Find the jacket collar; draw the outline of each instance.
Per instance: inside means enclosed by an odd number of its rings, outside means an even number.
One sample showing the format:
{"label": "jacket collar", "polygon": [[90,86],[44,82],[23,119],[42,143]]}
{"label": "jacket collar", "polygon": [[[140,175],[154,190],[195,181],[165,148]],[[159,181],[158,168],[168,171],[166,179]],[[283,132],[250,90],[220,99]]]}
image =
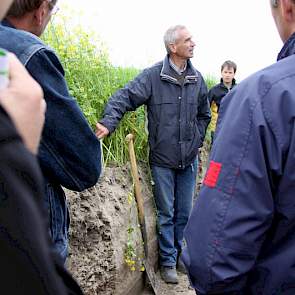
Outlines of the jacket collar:
{"label": "jacket collar", "polygon": [[[163,61],[163,65],[160,74],[161,79],[169,81],[173,83],[179,84],[178,80],[177,79],[173,77],[173,71],[174,71],[169,62],[169,55],[166,55],[165,59]],[[190,60],[187,61],[187,66],[185,75],[184,80],[185,81],[184,84],[189,83],[196,83],[198,79],[198,74],[196,70],[193,66]]]}
{"label": "jacket collar", "polygon": [[277,59],[278,61],[293,54],[295,54],[295,32],[294,32],[285,43],[283,47],[278,55]]}
{"label": "jacket collar", "polygon": [[9,27],[15,29],[15,27],[6,19],[5,19],[1,21],[1,25],[7,27]]}
{"label": "jacket collar", "polygon": [[[0,22],[0,24],[1,26],[11,28],[9,29],[14,29],[18,31],[20,31],[24,34],[25,34],[38,41],[39,42],[43,42],[41,43],[45,46],[44,42],[41,39],[41,38],[32,33],[31,32],[19,29],[18,29],[6,19],[5,19]],[[46,46],[47,48],[51,48],[47,45]]]}
{"label": "jacket collar", "polygon": [[[236,85],[236,81],[235,78],[233,78],[231,87],[229,88],[231,89]],[[223,78],[221,78],[220,81],[220,85],[224,87],[226,87],[224,83],[223,82]]]}

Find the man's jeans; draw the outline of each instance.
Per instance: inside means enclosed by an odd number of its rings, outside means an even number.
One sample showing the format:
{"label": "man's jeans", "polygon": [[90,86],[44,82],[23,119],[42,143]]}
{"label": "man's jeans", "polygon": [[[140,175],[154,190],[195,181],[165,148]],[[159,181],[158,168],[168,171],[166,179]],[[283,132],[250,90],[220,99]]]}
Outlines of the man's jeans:
{"label": "man's jeans", "polygon": [[167,266],[176,266],[177,257],[181,252],[183,245],[183,232],[188,220],[192,207],[192,202],[195,191],[197,168],[197,158],[195,162],[184,169],[172,169],[151,165],[152,176],[154,183],[154,195],[157,208],[157,215],[158,235],[159,245],[160,265]]}
{"label": "man's jeans", "polygon": [[46,185],[45,204],[48,213],[49,233],[52,240],[53,244],[52,246],[54,250],[61,258],[63,263],[65,264],[68,253],[68,237],[69,219],[69,215],[65,196],[62,188],[58,185],[55,186],[48,182]]}

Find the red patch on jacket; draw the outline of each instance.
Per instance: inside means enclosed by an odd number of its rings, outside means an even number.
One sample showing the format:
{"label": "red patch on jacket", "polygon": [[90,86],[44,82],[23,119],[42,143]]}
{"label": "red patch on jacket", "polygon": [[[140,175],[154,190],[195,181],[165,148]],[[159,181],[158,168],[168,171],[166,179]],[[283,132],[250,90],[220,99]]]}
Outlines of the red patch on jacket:
{"label": "red patch on jacket", "polygon": [[216,185],[218,178],[219,175],[222,167],[222,164],[217,162],[211,161],[210,160],[210,164],[205,177],[204,182],[205,185],[212,188],[216,187]]}

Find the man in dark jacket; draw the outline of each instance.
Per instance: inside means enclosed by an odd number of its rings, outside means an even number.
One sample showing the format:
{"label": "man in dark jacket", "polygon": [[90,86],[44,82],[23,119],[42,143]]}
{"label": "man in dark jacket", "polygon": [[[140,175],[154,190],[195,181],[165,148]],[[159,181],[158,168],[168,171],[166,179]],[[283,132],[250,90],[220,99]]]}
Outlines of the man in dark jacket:
{"label": "man in dark jacket", "polygon": [[233,61],[227,60],[221,66],[221,76],[220,83],[214,86],[209,90],[208,95],[210,106],[213,102],[216,104],[218,111],[220,106],[222,98],[234,87],[236,86],[236,82],[234,77],[236,73],[237,67],[235,63]]}
{"label": "man in dark jacket", "polygon": [[168,29],[164,37],[165,45],[168,53],[164,60],[145,70],[132,81],[112,96],[105,108],[103,118],[97,125],[97,136],[101,138],[114,131],[122,116],[128,111],[132,111],[144,103],[147,107],[150,155],[150,164],[155,185],[154,193],[158,214],[158,231],[161,272],[163,280],[169,283],[178,283],[176,270],[177,258],[182,249],[183,235],[183,230],[186,224],[191,210],[196,178],[198,149],[202,144],[207,126],[210,120],[210,112],[207,97],[207,87],[201,75],[192,65],[189,59],[193,56],[195,44],[189,31],[183,26],[178,25]]}
{"label": "man in dark jacket", "polygon": [[50,233],[56,250],[65,261],[67,255],[68,239],[68,228],[69,220],[65,196],[61,186],[77,191],[81,191],[95,184],[101,171],[101,164],[100,160],[101,154],[100,144],[87,122],[75,100],[70,96],[64,76],[64,70],[58,58],[52,49],[47,46],[38,38],[44,31],[52,15],[56,10],[56,0],[15,0],[9,10],[0,28],[0,46],[16,54],[32,76],[42,87],[47,105],[44,129],[38,153],[39,161],[45,181],[45,202],[49,217]]}
{"label": "man in dark jacket", "polygon": [[221,79],[219,83],[211,88],[208,93],[208,97],[210,105],[211,111],[211,120],[208,128],[211,132],[211,144],[213,143],[213,139],[217,123],[218,114],[221,102],[223,97],[236,86],[236,81],[234,77],[237,69],[236,65],[233,61],[227,60],[221,66]]}
{"label": "man in dark jacket", "polygon": [[271,5],[272,13],[279,33],[284,45],[278,56],[278,62],[254,74],[234,88],[223,100],[220,111],[222,118],[210,156],[210,164],[200,193],[185,230],[187,245],[183,258],[188,269],[191,282],[198,294],[288,295],[295,295],[295,200],[294,196],[295,166],[295,93],[294,89],[295,79],[295,0],[272,0]]}

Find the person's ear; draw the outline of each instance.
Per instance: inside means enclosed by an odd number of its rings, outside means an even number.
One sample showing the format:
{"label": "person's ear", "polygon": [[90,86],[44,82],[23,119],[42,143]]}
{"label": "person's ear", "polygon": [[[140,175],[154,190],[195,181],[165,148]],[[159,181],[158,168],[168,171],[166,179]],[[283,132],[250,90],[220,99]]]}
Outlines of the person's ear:
{"label": "person's ear", "polygon": [[281,12],[284,19],[288,22],[295,22],[295,6],[294,1],[290,0],[280,0],[281,8]]}
{"label": "person's ear", "polygon": [[34,12],[34,20],[37,26],[42,26],[44,19],[46,16],[48,12],[48,3],[47,1],[43,1],[39,8],[37,8]]}
{"label": "person's ear", "polygon": [[169,47],[171,53],[176,53],[176,47],[175,43],[171,43],[170,42]]}

